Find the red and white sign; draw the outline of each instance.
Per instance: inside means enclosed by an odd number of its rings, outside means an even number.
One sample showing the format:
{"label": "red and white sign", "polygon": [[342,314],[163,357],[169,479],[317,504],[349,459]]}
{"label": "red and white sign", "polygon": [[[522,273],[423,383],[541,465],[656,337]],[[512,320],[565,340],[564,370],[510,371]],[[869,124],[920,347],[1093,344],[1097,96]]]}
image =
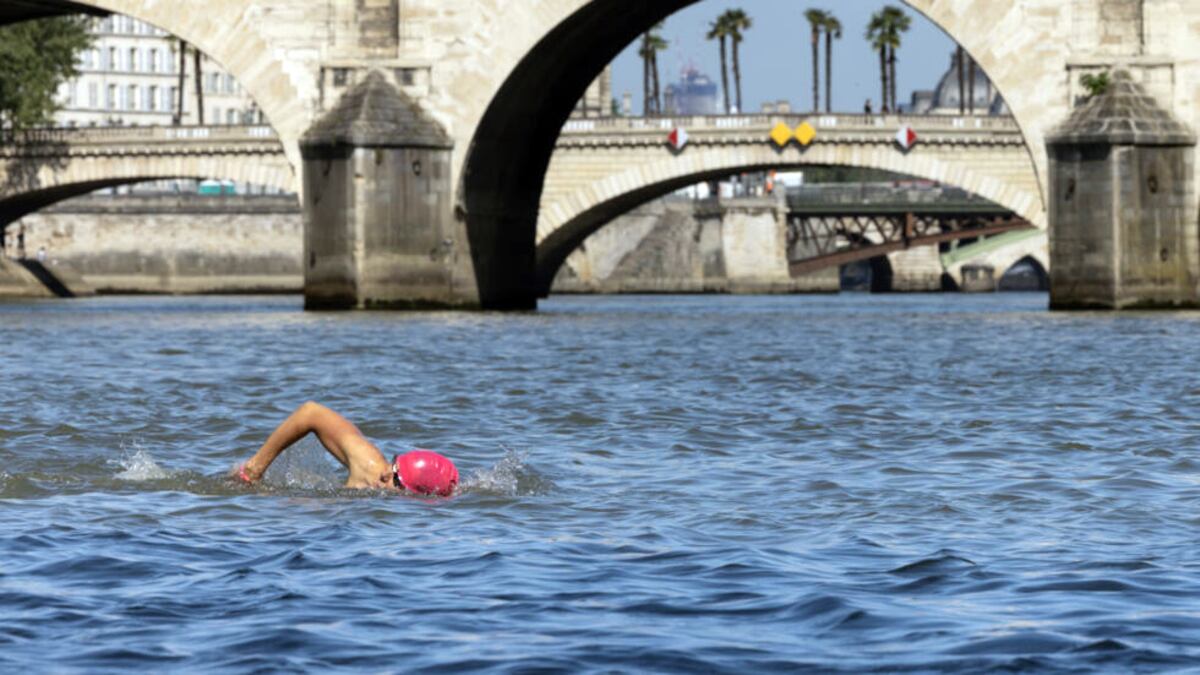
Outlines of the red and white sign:
{"label": "red and white sign", "polygon": [[683,149],[687,145],[689,138],[688,134],[684,128],[680,127],[676,127],[668,134],[668,142],[674,150],[679,151]]}
{"label": "red and white sign", "polygon": [[895,139],[898,145],[904,150],[908,150],[914,145],[917,140],[917,135],[913,129],[907,125],[903,125],[897,132]]}

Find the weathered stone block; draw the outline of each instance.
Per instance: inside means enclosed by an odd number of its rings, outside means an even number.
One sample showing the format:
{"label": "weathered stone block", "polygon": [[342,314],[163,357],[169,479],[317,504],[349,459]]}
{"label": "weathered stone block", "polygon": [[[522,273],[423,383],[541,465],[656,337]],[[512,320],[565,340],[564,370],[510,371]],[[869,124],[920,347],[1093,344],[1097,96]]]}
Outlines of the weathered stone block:
{"label": "weathered stone block", "polygon": [[305,304],[308,309],[479,307],[481,302],[472,274],[468,241],[452,215],[452,143],[439,125],[375,71],[345,95],[339,105],[309,131],[303,141],[305,193]]}
{"label": "weathered stone block", "polygon": [[1110,91],[1098,96],[1079,109],[1049,137],[1050,199],[1051,307],[1057,309],[1151,307],[1190,307],[1200,305],[1200,247],[1197,243],[1197,222],[1192,209],[1194,134],[1162,108],[1123,71],[1116,72]]}

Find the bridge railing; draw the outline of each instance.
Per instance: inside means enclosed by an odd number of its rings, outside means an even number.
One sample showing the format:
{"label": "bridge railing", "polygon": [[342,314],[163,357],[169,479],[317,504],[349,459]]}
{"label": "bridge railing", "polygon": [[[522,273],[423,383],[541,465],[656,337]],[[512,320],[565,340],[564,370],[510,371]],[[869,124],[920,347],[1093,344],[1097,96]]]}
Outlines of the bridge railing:
{"label": "bridge railing", "polygon": [[168,142],[182,140],[243,141],[264,141],[277,140],[277,135],[272,127],[264,125],[207,125],[203,126],[119,126],[97,127],[53,127],[35,128],[18,131],[0,129],[0,145],[53,144],[86,144],[154,142]]}
{"label": "bridge railing", "polygon": [[1019,128],[1014,118],[1010,116],[899,115],[773,113],[743,115],[703,115],[644,117],[615,117],[572,119],[564,125],[563,132],[586,133],[657,131],[668,131],[679,126],[692,131],[758,128],[769,128],[780,122],[795,126],[807,121],[815,127],[825,129],[844,128],[850,130],[865,130],[893,131],[903,125],[908,125],[917,130],[1019,132]]}

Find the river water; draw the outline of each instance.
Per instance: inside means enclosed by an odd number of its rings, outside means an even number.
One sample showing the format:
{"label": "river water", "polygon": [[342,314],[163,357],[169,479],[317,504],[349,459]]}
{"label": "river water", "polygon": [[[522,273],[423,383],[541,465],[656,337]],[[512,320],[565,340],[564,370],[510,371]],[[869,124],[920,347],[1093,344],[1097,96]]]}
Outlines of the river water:
{"label": "river water", "polygon": [[[555,298],[535,314],[305,314],[296,298],[124,298],[0,304],[0,671],[89,672],[142,668],[155,671],[690,671],[1164,670],[1200,663],[1200,385],[1195,372],[1199,314],[1050,314],[1041,293],[985,296],[675,297]],[[340,470],[311,439],[284,455],[260,486],[242,488],[224,475],[305,399],[316,399],[348,415],[387,452],[430,446],[455,458],[466,480],[460,495],[440,502],[339,489]]]}

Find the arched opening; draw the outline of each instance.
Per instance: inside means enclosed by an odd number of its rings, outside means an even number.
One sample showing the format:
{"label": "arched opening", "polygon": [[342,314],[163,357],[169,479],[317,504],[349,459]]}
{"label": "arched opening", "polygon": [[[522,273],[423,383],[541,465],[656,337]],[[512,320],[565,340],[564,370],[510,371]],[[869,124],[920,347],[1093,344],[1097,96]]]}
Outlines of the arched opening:
{"label": "arched opening", "polygon": [[891,263],[886,256],[879,256],[866,260],[858,261],[842,266],[839,271],[839,286],[842,291],[853,292],[887,293],[893,291],[893,271]]}
{"label": "arched opening", "polygon": [[1044,292],[1049,290],[1049,275],[1041,263],[1032,256],[1026,256],[1019,260],[1007,269],[1001,277],[997,285],[997,290],[1004,291]]}
{"label": "arched opening", "polygon": [[[770,171],[823,170],[827,173],[884,177],[897,187],[890,203],[888,193],[867,195],[860,186],[837,196],[838,203],[805,206],[792,204],[782,208],[784,218],[810,212],[821,214],[822,228],[829,231],[831,218],[842,216],[853,219],[844,227],[847,237],[854,238],[860,233],[894,231],[907,213],[913,213],[923,232],[935,231],[947,233],[939,240],[926,243],[943,245],[959,236],[969,238],[982,231],[976,228],[993,226],[991,221],[1018,222],[1012,210],[956,188],[945,187],[945,199],[940,198],[944,188],[929,176],[905,176],[889,173],[882,164],[873,164],[867,154],[857,156],[858,164],[805,164],[806,156],[818,161],[816,151],[792,159],[790,163],[780,163],[779,153],[764,147],[758,164],[735,164],[723,167],[715,157],[712,169],[698,173],[686,173],[613,195],[590,206],[544,235],[536,246],[537,278],[540,297],[546,297],[569,256],[600,230],[623,214],[688,186],[742,174],[766,173]],[[889,268],[878,268],[873,289],[880,292],[891,290],[893,277]],[[795,255],[790,249],[788,263],[797,263],[818,253]],[[581,194],[566,201],[583,204],[588,198]],[[651,166],[650,172],[657,175],[668,173],[668,169]],[[925,197],[917,197],[915,185],[924,185]],[[953,209],[959,209],[970,218],[955,218]],[[928,203],[907,203],[908,199],[931,199]],[[860,237],[851,243],[864,246],[868,239]],[[935,188],[940,197],[934,202],[930,188]],[[827,161],[837,161],[836,153],[829,153]],[[788,188],[780,186],[779,198],[786,194]],[[589,185],[588,193],[594,195],[598,190]],[[930,219],[945,219],[945,223],[935,223]],[[891,251],[908,248],[907,244]],[[961,228],[962,235],[952,234]],[[830,261],[835,266],[845,263]],[[870,244],[886,244],[882,240]],[[610,184],[624,181],[605,181]]]}
{"label": "arched opening", "polygon": [[[616,0],[590,1],[544,36],[509,75],[484,113],[465,160],[460,196],[459,217],[465,220],[484,306],[493,307],[528,307],[531,298],[544,293],[565,256],[586,237],[586,227],[569,227],[537,245],[535,227],[544,180],[556,139],[564,123],[598,72],[642,32],[695,0],[669,0],[653,3],[627,3]],[[659,187],[636,190],[612,202],[627,210],[653,197],[655,191],[670,190],[705,177],[696,173],[687,179],[664,181]],[[911,0],[905,3],[921,11]]]}
{"label": "arched opening", "polygon": [[7,0],[0,4],[0,25],[4,25],[24,21],[55,16],[74,14],[85,14],[99,16],[107,14],[104,10],[85,4],[63,0]]}

